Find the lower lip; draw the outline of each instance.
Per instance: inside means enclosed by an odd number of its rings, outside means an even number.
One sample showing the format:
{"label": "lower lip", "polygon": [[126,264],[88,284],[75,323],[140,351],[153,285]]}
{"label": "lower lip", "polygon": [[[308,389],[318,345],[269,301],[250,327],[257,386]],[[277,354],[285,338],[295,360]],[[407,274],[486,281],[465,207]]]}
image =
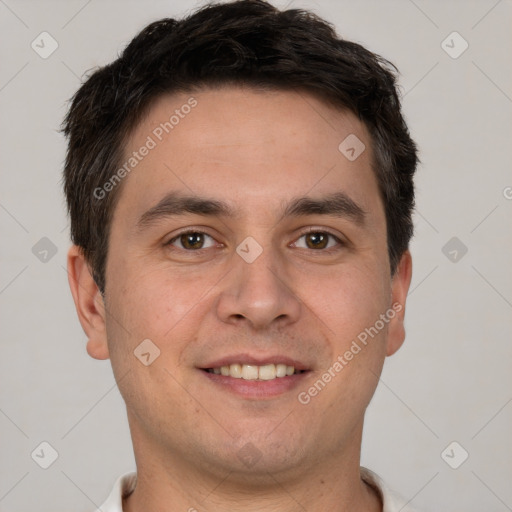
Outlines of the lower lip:
{"label": "lower lip", "polygon": [[235,378],[212,373],[202,370],[200,370],[214,385],[221,386],[233,393],[243,398],[250,399],[263,399],[276,397],[292,390],[301,385],[310,372],[306,371],[305,372],[284,377],[280,377],[270,380],[247,380],[240,378]]}

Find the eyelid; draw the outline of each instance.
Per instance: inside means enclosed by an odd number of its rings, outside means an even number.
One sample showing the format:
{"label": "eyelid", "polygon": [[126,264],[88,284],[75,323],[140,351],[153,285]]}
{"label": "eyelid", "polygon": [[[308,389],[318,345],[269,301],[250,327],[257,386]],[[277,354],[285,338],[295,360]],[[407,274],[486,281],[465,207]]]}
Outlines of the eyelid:
{"label": "eyelid", "polygon": [[328,234],[340,240],[340,241],[344,241],[340,238],[340,236],[331,231],[329,228],[315,227],[308,227],[301,231],[300,237],[301,236],[311,233],[323,233]]}

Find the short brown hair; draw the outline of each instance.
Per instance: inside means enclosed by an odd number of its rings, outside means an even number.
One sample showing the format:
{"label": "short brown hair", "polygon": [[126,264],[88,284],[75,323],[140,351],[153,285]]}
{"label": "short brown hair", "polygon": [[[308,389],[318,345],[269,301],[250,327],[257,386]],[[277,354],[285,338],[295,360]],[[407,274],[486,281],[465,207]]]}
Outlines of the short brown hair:
{"label": "short brown hair", "polygon": [[281,11],[263,0],[239,0],[229,3],[210,3],[181,20],[166,18],[150,24],[133,39],[117,60],[93,72],[74,95],[62,128],[69,141],[64,171],[64,186],[71,223],[71,241],[81,248],[101,292],[105,291],[105,269],[111,220],[122,186],[117,187],[100,199],[93,193],[111,178],[119,167],[127,138],[155,99],[164,93],[183,92],[226,84],[254,86],[260,88],[304,91],[315,95],[327,103],[352,112],[365,124],[371,136],[375,170],[385,209],[390,266],[393,273],[413,234],[412,215],[414,204],[413,176],[418,162],[417,151],[402,115],[396,84],[396,68],[388,61],[357,44],[338,37],[332,25],[311,12],[298,9]]}

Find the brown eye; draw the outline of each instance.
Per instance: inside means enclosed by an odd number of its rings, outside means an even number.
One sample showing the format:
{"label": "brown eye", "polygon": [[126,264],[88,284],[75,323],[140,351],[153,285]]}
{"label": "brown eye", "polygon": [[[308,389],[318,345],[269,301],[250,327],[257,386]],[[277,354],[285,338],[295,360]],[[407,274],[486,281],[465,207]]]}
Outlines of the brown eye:
{"label": "brown eye", "polygon": [[[214,245],[213,238],[205,233],[201,232],[193,231],[182,233],[176,237],[169,241],[167,245],[171,245],[179,248],[185,250],[191,251],[203,249]],[[207,239],[212,240],[207,246]]]}
{"label": "brown eye", "polygon": [[294,245],[294,246],[307,249],[320,250],[327,249],[331,249],[337,245],[342,246],[343,244],[339,238],[330,233],[321,231],[311,231],[303,234]]}
{"label": "brown eye", "polygon": [[322,249],[326,247],[328,243],[329,236],[323,233],[310,233],[305,236],[307,247],[313,249]]}
{"label": "brown eye", "polygon": [[203,234],[197,233],[191,233],[189,234],[184,234],[180,236],[180,241],[182,245],[185,249],[201,249],[204,242],[204,238]]}

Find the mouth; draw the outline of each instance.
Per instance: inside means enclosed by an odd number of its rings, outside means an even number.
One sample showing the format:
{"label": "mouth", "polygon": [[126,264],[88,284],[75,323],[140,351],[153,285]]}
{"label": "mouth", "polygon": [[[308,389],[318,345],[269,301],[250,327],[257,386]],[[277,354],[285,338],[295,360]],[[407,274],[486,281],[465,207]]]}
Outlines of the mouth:
{"label": "mouth", "polygon": [[203,369],[205,371],[217,375],[228,377],[253,381],[257,380],[262,381],[267,381],[279,378],[283,378],[306,372],[308,370],[298,370],[293,365],[279,364],[272,364],[259,365],[235,363],[228,365],[224,365],[219,367]]}
{"label": "mouth", "polygon": [[246,399],[266,399],[273,398],[291,391],[301,383],[312,370],[305,365],[287,358],[278,358],[278,360],[259,360],[245,356],[237,358],[227,358],[209,364],[203,368],[199,368],[208,380],[217,387]]}

